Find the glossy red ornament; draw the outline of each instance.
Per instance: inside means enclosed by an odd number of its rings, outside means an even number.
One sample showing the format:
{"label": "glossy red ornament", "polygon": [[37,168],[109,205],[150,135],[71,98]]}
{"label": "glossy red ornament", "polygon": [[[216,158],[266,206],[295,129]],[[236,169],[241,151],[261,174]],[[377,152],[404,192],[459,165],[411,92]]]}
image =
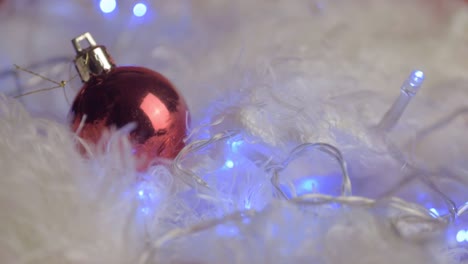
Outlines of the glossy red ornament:
{"label": "glossy red ornament", "polygon": [[[134,152],[140,159],[139,169],[146,169],[150,162],[158,157],[173,159],[183,147],[189,123],[189,113],[186,103],[183,98],[169,80],[159,73],[143,67],[115,67],[114,63],[103,46],[97,46],[89,33],[87,33],[75,39],[73,43],[78,53],[75,64],[84,84],[74,101],[69,115],[71,122],[71,127],[74,132],[79,129],[79,136],[89,142],[95,144],[99,142],[104,132],[112,128],[120,128],[130,123],[135,123],[135,129],[131,132],[129,137]],[[84,39],[88,40],[91,46],[84,50],[80,48],[79,42]]]}

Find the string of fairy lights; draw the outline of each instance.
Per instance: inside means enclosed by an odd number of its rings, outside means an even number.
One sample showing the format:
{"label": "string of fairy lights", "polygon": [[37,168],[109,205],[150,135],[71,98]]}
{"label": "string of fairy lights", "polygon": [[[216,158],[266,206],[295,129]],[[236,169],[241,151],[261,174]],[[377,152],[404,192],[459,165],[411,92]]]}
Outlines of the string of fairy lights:
{"label": "string of fairy lights", "polygon": [[[377,128],[383,132],[388,131],[397,123],[410,101],[422,84],[424,79],[424,75],[422,71],[413,71],[410,75],[401,88],[400,96],[396,100],[394,104],[389,110],[379,124]],[[141,212],[147,214],[157,199],[157,194],[149,183],[141,183],[136,190],[136,194],[138,198],[142,203]],[[304,195],[310,194],[320,183],[311,178],[307,178],[302,183],[298,185],[296,191],[297,197]],[[104,14],[110,14],[117,11],[119,7],[118,1],[114,0],[99,0],[99,9]],[[150,8],[149,3],[140,2],[136,2],[130,10],[135,17],[144,17],[148,12]],[[468,243],[468,229],[463,228],[456,230],[454,238],[457,243]],[[224,170],[234,169],[237,165],[237,161],[233,158],[227,158],[223,165]],[[230,152],[235,153],[243,141],[234,141],[234,143],[229,142]],[[444,217],[436,208],[431,207],[426,210],[431,213],[435,218]],[[194,179],[199,183],[201,182],[204,185],[202,177]],[[245,209],[250,211],[250,200],[246,205]],[[281,195],[282,189],[278,189]],[[0,72],[0,78],[3,76]],[[187,173],[186,169],[183,173]],[[324,197],[318,197],[324,199]],[[466,206],[468,203],[462,206]],[[334,198],[339,199],[339,197]]]}
{"label": "string of fairy lights", "polygon": [[[108,14],[113,12],[118,9],[118,4],[116,0],[100,0],[99,7],[102,13]],[[138,2],[134,4],[132,11],[133,11],[133,15],[137,17],[143,17],[147,14],[148,8],[146,4],[141,2]]]}
{"label": "string of fairy lights", "polygon": [[[217,178],[222,178],[223,171],[234,169],[238,166],[242,166],[240,160],[248,156],[256,156],[266,161],[264,168],[272,175],[271,181],[272,187],[277,190],[278,197],[299,204],[307,204],[312,206],[316,204],[335,203],[346,205],[372,207],[382,203],[416,217],[420,217],[421,221],[433,222],[437,227],[444,228],[453,225],[455,232],[449,232],[448,239],[460,243],[468,242],[468,232],[463,225],[458,225],[460,217],[465,214],[468,204],[456,205],[450,197],[438,191],[437,187],[431,182],[427,182],[428,186],[438,192],[447,205],[448,212],[444,213],[442,208],[435,208],[430,205],[413,204],[395,197],[389,197],[381,201],[353,195],[351,189],[351,180],[348,174],[346,163],[339,149],[331,145],[322,143],[308,143],[300,145],[293,150],[285,161],[279,163],[271,160],[257,152],[254,147],[243,144],[244,140],[233,140],[237,138],[232,133],[216,134],[205,140],[195,140],[181,152],[174,162],[175,171],[187,180],[191,178],[194,188],[211,188],[205,180],[207,176],[182,165],[185,157],[202,149],[210,149],[218,142],[226,141],[226,151],[224,165],[218,169]],[[342,176],[341,187],[341,193],[337,196],[325,194],[331,185],[338,186],[339,182],[328,184],[317,180],[317,175],[306,176],[300,181],[281,184],[279,178],[281,172],[295,156],[303,155],[305,149],[316,149],[334,158],[340,166]],[[425,77],[423,71],[415,70],[409,75],[400,88],[400,94],[375,128],[382,134],[386,134],[397,124],[411,101],[423,84]],[[252,202],[245,202],[245,210],[250,210]],[[289,190],[283,186],[290,185]],[[240,151],[240,146],[245,151]]]}

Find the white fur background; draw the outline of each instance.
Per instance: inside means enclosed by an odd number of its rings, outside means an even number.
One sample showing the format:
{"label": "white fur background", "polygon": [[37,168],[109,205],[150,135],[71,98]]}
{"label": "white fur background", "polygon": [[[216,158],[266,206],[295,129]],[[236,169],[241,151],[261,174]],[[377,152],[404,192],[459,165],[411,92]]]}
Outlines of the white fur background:
{"label": "white fur background", "polygon": [[[438,190],[452,200],[457,208],[462,208],[468,200],[468,90],[467,85],[468,3],[455,0],[358,0],[354,1],[334,0],[262,0],[258,1],[190,0],[148,1],[149,11],[143,20],[132,16],[133,1],[120,1],[117,12],[107,15],[100,13],[97,1],[48,1],[4,0],[0,3],[0,90],[4,94],[0,99],[0,263],[468,263],[467,243],[456,243],[456,232],[468,228],[466,212],[450,225],[438,218],[413,218],[383,202],[373,207],[328,205],[300,206],[277,198],[270,183],[271,173],[258,163],[281,163],[294,146],[309,142],[329,143],[341,150],[348,165],[354,195],[383,201],[392,195],[447,215],[448,209]],[[75,150],[76,138],[68,131],[66,120],[69,104],[81,84],[75,79],[64,89],[38,93],[15,100],[8,97],[54,85],[49,82],[12,68],[17,64],[58,81],[70,79],[76,72],[68,66],[74,55],[70,40],[86,31],[90,31],[98,42],[105,45],[119,64],[134,64],[152,68],[168,76],[184,95],[192,112],[194,129],[224,117],[220,124],[200,130],[190,139],[196,141],[230,129],[241,130],[243,152],[239,153],[224,146],[233,144],[222,140],[187,155],[183,165],[214,187],[212,193],[183,183],[186,177],[171,170],[172,166],[157,166],[140,175],[134,172],[132,156],[111,144],[107,153],[95,153],[94,159],[84,160]],[[317,152],[307,152],[280,173],[281,182],[296,184],[307,174],[320,174],[315,192],[339,196],[340,177],[337,164]],[[393,131],[386,135],[373,129],[399,93],[399,86],[413,69],[422,69],[426,75],[426,81]],[[235,162],[231,170],[223,166],[227,157]],[[433,189],[419,179],[428,180],[437,187]],[[264,153],[252,159],[251,151]],[[394,222],[402,216],[409,221]]]}

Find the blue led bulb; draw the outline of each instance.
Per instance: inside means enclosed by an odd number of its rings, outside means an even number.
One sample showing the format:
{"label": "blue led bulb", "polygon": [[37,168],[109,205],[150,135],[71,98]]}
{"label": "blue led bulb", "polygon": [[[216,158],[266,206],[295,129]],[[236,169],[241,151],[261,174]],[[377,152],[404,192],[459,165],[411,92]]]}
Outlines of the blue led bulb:
{"label": "blue led bulb", "polygon": [[145,15],[147,11],[147,6],[145,4],[141,3],[138,3],[134,6],[133,11],[134,15],[138,17],[141,17]]}
{"label": "blue led bulb", "polygon": [[228,160],[225,162],[225,166],[228,168],[233,168],[234,166],[234,162],[232,160]]}
{"label": "blue led bulb", "polygon": [[430,208],[430,210],[429,210],[434,216],[439,217],[440,216],[438,212],[435,208]]}
{"label": "blue led bulb", "polygon": [[417,70],[412,72],[408,78],[403,84],[401,88],[401,91],[411,96],[415,95],[416,93],[422,85],[424,80],[424,74],[421,70]]}
{"label": "blue led bulb", "polygon": [[100,8],[103,13],[110,13],[114,11],[116,9],[117,5],[116,1],[114,0],[101,0],[100,3]]}
{"label": "blue led bulb", "polygon": [[456,238],[457,242],[461,243],[464,242],[468,242],[468,230],[459,230],[457,233]]}

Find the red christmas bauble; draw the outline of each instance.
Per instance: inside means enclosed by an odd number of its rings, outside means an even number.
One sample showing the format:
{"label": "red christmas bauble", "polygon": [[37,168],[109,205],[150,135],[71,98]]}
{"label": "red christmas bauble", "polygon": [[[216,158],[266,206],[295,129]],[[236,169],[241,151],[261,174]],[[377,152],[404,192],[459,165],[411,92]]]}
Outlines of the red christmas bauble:
{"label": "red christmas bauble", "polygon": [[[69,116],[71,121],[71,127],[73,131],[78,131],[80,137],[89,143],[96,144],[101,140],[104,132],[112,128],[117,129],[134,122],[135,127],[129,136],[135,155],[140,158],[139,170],[143,170],[157,157],[173,159],[183,147],[189,123],[189,112],[185,100],[167,78],[159,73],[143,67],[116,67],[101,45],[96,47],[103,50],[104,58],[93,57],[99,62],[94,66],[89,56],[84,66],[79,59],[75,60],[78,71],[84,81],[84,85],[73,102]],[[109,63],[109,70],[101,60],[107,59]]]}

